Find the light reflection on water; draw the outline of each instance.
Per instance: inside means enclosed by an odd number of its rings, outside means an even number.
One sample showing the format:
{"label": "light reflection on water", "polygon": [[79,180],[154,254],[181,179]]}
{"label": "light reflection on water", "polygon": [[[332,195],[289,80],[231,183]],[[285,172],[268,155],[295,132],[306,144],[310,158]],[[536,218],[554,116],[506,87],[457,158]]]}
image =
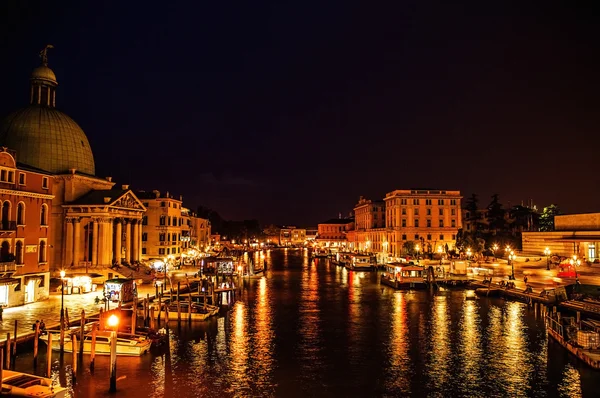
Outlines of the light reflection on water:
{"label": "light reflection on water", "polygon": [[[572,358],[556,343],[548,342],[542,320],[523,304],[494,299],[465,300],[465,292],[461,290],[405,292],[379,286],[376,274],[351,272],[330,264],[325,260],[310,261],[301,250],[287,250],[266,252],[267,274],[265,278],[246,280],[243,295],[218,319],[178,327],[171,322],[169,350],[156,349],[142,358],[118,358],[118,376],[127,378],[118,381],[118,395],[129,398],[152,397],[311,396],[463,396],[467,397],[524,396],[544,397],[565,396],[594,396],[600,387],[598,374]],[[89,357],[84,357],[74,390],[76,397],[105,396],[108,389],[108,357],[97,357],[95,374],[88,370]],[[70,387],[71,379],[63,369],[69,369],[71,357],[65,353],[63,364],[55,360],[53,375]],[[20,353],[16,369],[31,372],[31,354]],[[36,372],[43,375],[43,365]],[[40,364],[46,360],[41,352]]]}

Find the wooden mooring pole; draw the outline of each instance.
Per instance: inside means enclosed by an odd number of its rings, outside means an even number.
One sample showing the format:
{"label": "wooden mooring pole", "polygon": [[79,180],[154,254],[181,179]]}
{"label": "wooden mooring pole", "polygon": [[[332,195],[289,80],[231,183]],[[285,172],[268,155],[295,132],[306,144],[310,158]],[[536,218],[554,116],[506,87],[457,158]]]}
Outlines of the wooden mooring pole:
{"label": "wooden mooring pole", "polygon": [[35,369],[37,366],[38,349],[39,337],[39,326],[40,322],[36,321],[35,327],[34,344],[34,356],[33,363]]}
{"label": "wooden mooring pole", "polygon": [[116,369],[117,365],[116,360],[117,356],[116,355],[116,350],[117,336],[116,332],[111,332],[110,359],[110,383],[109,392],[116,392]]}
{"label": "wooden mooring pole", "polygon": [[181,320],[181,314],[180,295],[180,283],[178,280],[177,285],[177,317],[179,323]]}
{"label": "wooden mooring pole", "polygon": [[72,362],[73,360],[72,367],[72,385],[76,385],[77,364],[77,357],[78,357],[77,353],[78,349],[77,344],[77,337],[76,333],[73,333],[71,337],[72,345]]}
{"label": "wooden mooring pole", "polygon": [[92,326],[92,337],[91,342],[90,363],[90,371],[94,372],[95,357],[96,339],[97,329],[97,325],[95,322]]}
{"label": "wooden mooring pole", "polygon": [[80,328],[79,341],[80,345],[79,346],[79,355],[82,359],[83,358],[84,344],[84,338],[85,340],[84,331],[85,321],[86,319],[85,314],[85,310],[82,309],[81,314]]}
{"label": "wooden mooring pole", "polygon": [[14,339],[12,353],[13,361],[12,359],[13,365],[13,370],[15,365],[17,352],[17,335],[18,321],[19,320],[15,319],[14,324]]}
{"label": "wooden mooring pole", "polygon": [[12,351],[11,342],[11,337],[10,333],[7,333],[6,348],[6,369],[11,369],[11,349]]}
{"label": "wooden mooring pole", "polygon": [[47,362],[47,377],[49,378],[51,377],[52,357],[52,334],[48,332],[47,348],[47,352],[46,356]]}

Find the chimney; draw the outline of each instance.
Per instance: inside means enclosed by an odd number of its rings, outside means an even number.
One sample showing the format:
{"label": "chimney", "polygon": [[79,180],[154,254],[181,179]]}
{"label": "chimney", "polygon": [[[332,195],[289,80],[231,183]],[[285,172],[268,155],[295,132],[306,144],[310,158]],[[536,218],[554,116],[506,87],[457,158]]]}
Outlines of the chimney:
{"label": "chimney", "polygon": [[68,170],[70,171],[69,172],[74,175],[75,174],[77,169],[76,168],[72,168]]}
{"label": "chimney", "polygon": [[127,190],[129,189],[129,185],[125,184],[122,185],[122,190]]}
{"label": "chimney", "polygon": [[103,200],[104,198],[104,203],[107,204],[111,202],[111,197],[104,197]]}
{"label": "chimney", "polygon": [[109,182],[112,182],[112,177],[110,176],[108,176],[104,178]]}

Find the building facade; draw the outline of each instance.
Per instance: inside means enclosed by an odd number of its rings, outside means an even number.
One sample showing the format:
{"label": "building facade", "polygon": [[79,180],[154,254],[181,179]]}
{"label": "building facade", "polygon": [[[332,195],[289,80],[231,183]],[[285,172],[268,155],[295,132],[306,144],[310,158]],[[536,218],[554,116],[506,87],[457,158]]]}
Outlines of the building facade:
{"label": "building facade", "polygon": [[387,242],[386,223],[385,214],[386,216],[386,206],[384,201],[374,201],[366,199],[361,196],[354,208],[355,225],[354,246],[356,250],[367,252],[382,253],[384,250],[384,243]]}
{"label": "building facade", "polygon": [[348,245],[347,235],[349,231],[353,231],[355,226],[354,218],[346,218],[344,219],[340,218],[338,219],[331,219],[323,223],[319,223],[317,236],[315,240],[318,245],[328,247],[344,247]]}
{"label": "building facade", "polygon": [[600,260],[600,213],[587,213],[583,214],[557,215],[554,219],[555,231],[547,232],[522,232],[522,249],[523,253],[539,255],[543,256],[546,248],[550,250],[551,255],[563,257],[570,257],[575,255],[584,261],[594,262]]}
{"label": "building facade", "polygon": [[49,245],[49,230],[51,226],[50,210],[53,197],[53,179],[49,173],[30,170],[17,164],[17,153],[1,147],[0,152],[0,248],[0,306],[17,306],[45,299],[49,296],[49,253],[52,249]]}
{"label": "building facade", "polygon": [[406,252],[408,242],[416,248],[420,253],[434,253],[453,249],[456,243],[456,234],[462,227],[461,204],[462,197],[459,191],[433,190],[396,190],[386,194],[384,200],[386,204],[386,218],[387,240],[383,242],[388,248],[390,256],[395,257],[400,256]]}
{"label": "building facade", "polygon": [[189,230],[189,228],[183,226],[182,207],[182,202],[181,198],[175,198],[167,192],[162,195],[158,190],[150,192],[136,192],[146,209],[146,213],[142,223],[142,259],[145,260],[170,258],[173,259],[180,259],[182,251],[182,243],[181,238],[183,229]]}
{"label": "building facade", "polygon": [[284,246],[297,246],[304,245],[306,241],[306,229],[300,228],[293,226],[285,226],[280,228],[279,245]]}

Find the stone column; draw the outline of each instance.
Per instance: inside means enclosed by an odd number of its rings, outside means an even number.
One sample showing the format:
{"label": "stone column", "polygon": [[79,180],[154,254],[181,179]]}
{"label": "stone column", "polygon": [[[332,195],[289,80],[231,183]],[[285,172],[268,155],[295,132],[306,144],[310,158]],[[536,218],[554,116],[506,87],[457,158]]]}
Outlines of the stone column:
{"label": "stone column", "polygon": [[97,219],[92,219],[91,224],[92,222],[92,238],[91,242],[92,246],[92,265],[97,265],[98,263],[98,238],[99,232],[98,230],[99,228]]}
{"label": "stone column", "polygon": [[122,220],[117,218],[116,223],[115,244],[115,249],[114,256],[115,260],[119,263],[121,262],[122,242]]}
{"label": "stone column", "polygon": [[142,258],[142,244],[143,246],[142,239],[143,230],[142,219],[138,220],[139,226],[139,240],[138,259],[141,260]]}
{"label": "stone column", "polygon": [[113,238],[114,230],[114,221],[113,219],[109,219],[107,220],[106,243],[106,264],[112,265],[113,253],[114,247],[113,249],[114,237]]}
{"label": "stone column", "polygon": [[64,266],[70,267],[73,263],[73,241],[74,237],[73,224],[73,219],[67,216],[66,221],[66,234],[65,238],[66,242],[66,247],[64,261]]}
{"label": "stone column", "polygon": [[98,259],[98,264],[103,266],[106,265],[106,219],[98,219],[99,226],[98,231],[99,232],[97,241],[98,243],[97,248],[98,252],[97,261]]}
{"label": "stone column", "polygon": [[133,228],[133,239],[132,260],[134,261],[138,261],[139,259],[139,225],[138,220],[132,220]]}
{"label": "stone column", "polygon": [[131,220],[127,219],[125,219],[125,231],[126,235],[125,240],[125,246],[126,250],[125,257],[125,261],[130,264],[131,262],[131,253],[132,249],[131,240]]}
{"label": "stone column", "polygon": [[74,223],[73,254],[73,264],[77,266],[82,258],[80,251],[81,239],[81,223],[79,218],[74,218]]}

